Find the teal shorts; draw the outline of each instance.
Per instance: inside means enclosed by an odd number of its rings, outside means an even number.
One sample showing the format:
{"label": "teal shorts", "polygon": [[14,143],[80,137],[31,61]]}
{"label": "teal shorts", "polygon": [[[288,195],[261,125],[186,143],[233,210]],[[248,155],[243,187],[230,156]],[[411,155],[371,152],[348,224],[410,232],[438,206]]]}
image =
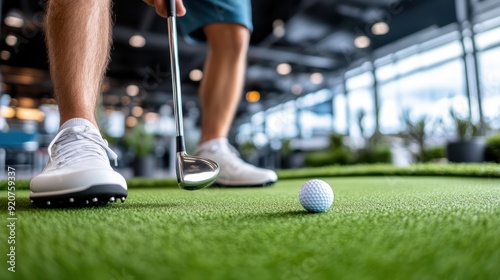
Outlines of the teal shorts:
{"label": "teal shorts", "polygon": [[250,0],[185,0],[183,2],[187,11],[186,15],[178,18],[179,25],[183,34],[188,36],[196,40],[204,41],[207,40],[203,31],[203,27],[212,23],[234,23],[243,25],[251,31],[253,30],[251,11],[251,4]]}

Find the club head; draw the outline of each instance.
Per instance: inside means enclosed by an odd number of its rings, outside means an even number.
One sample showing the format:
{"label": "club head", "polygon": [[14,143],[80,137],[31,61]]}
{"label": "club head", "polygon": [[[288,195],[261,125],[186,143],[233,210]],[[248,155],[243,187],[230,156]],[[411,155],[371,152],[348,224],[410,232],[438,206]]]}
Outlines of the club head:
{"label": "club head", "polygon": [[214,161],[200,157],[188,155],[187,153],[183,152],[177,152],[176,157],[177,180],[180,188],[187,190],[196,190],[204,188],[209,186],[214,183],[219,173],[219,167]]}

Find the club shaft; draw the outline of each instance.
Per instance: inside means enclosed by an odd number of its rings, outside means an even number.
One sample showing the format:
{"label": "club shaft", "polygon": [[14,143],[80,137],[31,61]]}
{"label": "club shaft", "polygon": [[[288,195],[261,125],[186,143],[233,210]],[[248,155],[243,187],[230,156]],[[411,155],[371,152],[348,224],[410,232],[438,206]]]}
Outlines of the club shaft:
{"label": "club shaft", "polygon": [[174,113],[176,128],[177,137],[183,141],[182,139],[184,135],[183,124],[182,102],[181,93],[180,73],[179,69],[178,48],[177,39],[176,16],[170,16],[167,18],[168,24],[168,32],[170,51],[171,70],[173,91]]}

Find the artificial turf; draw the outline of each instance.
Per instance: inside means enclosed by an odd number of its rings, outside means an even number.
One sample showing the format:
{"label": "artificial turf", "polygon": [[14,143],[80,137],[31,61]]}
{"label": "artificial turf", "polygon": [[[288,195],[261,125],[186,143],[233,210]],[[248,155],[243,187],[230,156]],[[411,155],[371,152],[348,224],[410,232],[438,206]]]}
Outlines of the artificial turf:
{"label": "artificial turf", "polygon": [[[302,209],[297,196],[299,188],[306,179],[282,180],[272,188],[234,189],[208,189],[192,192],[172,188],[131,189],[126,203],[95,208],[73,209],[38,209],[30,207],[27,190],[17,190],[16,273],[7,272],[7,228],[3,226],[0,244],[2,255],[0,279],[104,279],[115,280],[160,279],[500,279],[500,180],[483,178],[378,176],[380,177],[355,177],[323,178],[334,188],[335,202],[327,213],[309,214]],[[1,208],[7,209],[7,192],[3,190],[0,196]],[[7,210],[1,210],[2,219],[7,225]]]}

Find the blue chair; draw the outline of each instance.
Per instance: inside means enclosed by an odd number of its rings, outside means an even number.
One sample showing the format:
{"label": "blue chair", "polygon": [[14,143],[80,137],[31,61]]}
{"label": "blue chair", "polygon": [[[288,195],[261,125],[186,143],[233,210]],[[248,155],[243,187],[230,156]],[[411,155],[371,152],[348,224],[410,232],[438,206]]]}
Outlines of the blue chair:
{"label": "blue chair", "polygon": [[6,167],[6,151],[20,152],[24,153],[28,153],[30,156],[29,171],[32,172],[33,168],[35,153],[39,149],[39,144],[37,134],[23,131],[11,131],[7,132],[0,132],[0,166],[4,171]]}

